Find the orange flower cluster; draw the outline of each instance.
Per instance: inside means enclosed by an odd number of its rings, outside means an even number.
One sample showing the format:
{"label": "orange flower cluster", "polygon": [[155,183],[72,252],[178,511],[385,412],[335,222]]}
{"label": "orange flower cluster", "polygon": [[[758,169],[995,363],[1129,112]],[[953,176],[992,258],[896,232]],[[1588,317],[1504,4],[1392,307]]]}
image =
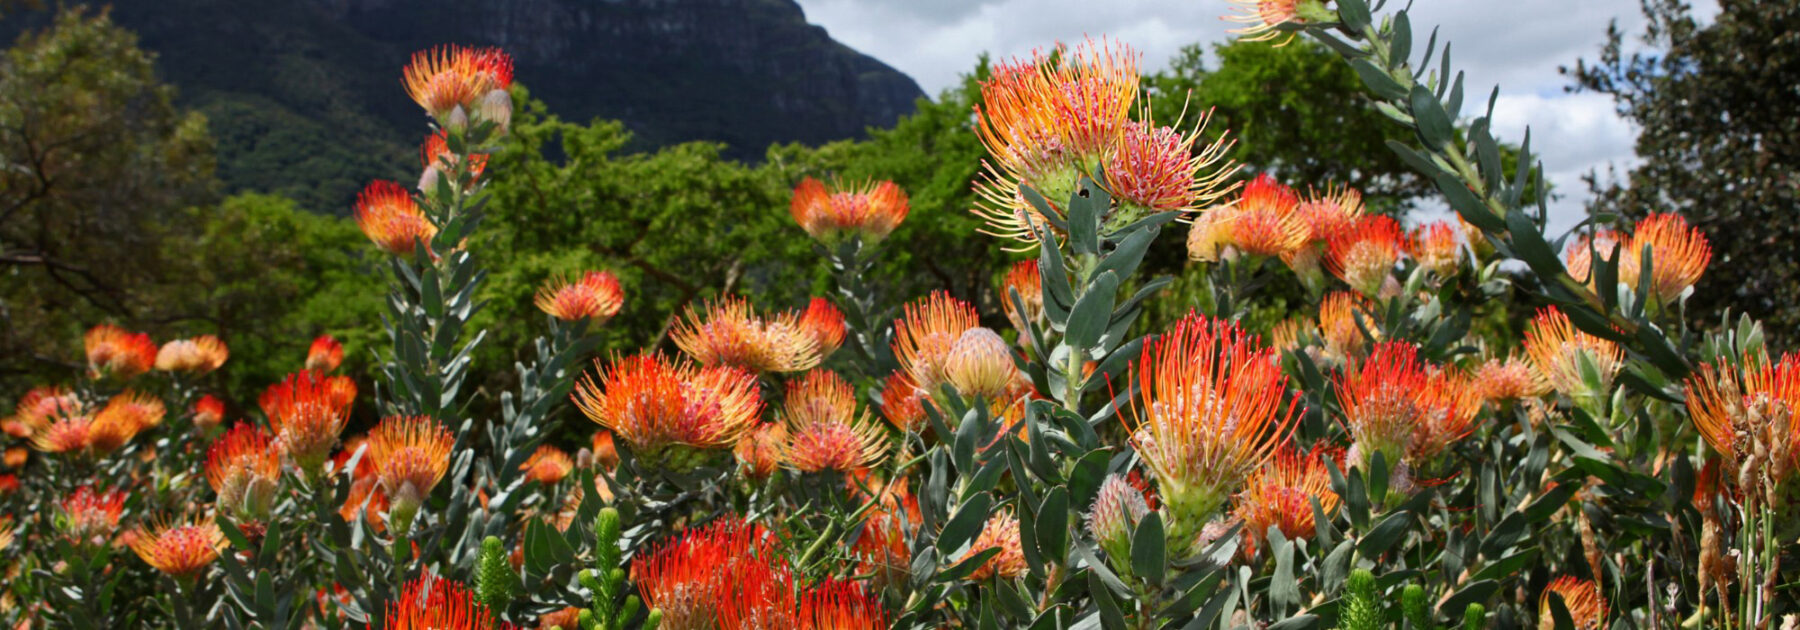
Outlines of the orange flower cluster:
{"label": "orange flower cluster", "polygon": [[84,336],[85,352],[90,372],[95,378],[110,377],[128,379],[148,371],[155,365],[159,349],[146,333],[133,333],[113,325],[103,324],[91,328]]}
{"label": "orange flower cluster", "polygon": [[1389,466],[1409,463],[1416,468],[1473,431],[1480,401],[1466,377],[1459,372],[1430,367],[1418,358],[1416,348],[1408,343],[1391,341],[1378,344],[1366,360],[1340,374],[1335,387],[1346,425],[1359,456],[1349,463],[1367,468],[1374,454],[1380,452]]}
{"label": "orange flower cluster", "polygon": [[1460,230],[1458,226],[1448,221],[1436,221],[1418,227],[1411,231],[1407,245],[1407,253],[1417,260],[1420,266],[1443,278],[1448,278],[1454,275],[1460,264],[1461,257]]}
{"label": "orange flower cluster", "polygon": [[421,146],[420,159],[422,173],[418,188],[421,193],[431,195],[446,173],[461,172],[466,179],[466,183],[472,186],[484,171],[489,157],[481,152],[468,155],[466,164],[459,167],[456,154],[451,152],[448,142],[448,133],[444,130],[439,130],[426,138]]}
{"label": "orange flower cluster", "polygon": [[1207,211],[1195,223],[1188,240],[1190,260],[1215,261],[1231,251],[1254,255],[1292,257],[1306,244],[1308,229],[1298,212],[1302,201],[1294,191],[1265,173],[1245,184],[1239,197],[1231,205]]}
{"label": "orange flower cluster", "polygon": [[1678,298],[1699,280],[1711,260],[1712,252],[1708,239],[1698,229],[1691,226],[1679,215],[1667,213],[1653,213],[1636,223],[1630,235],[1604,229],[1577,239],[1565,254],[1567,271],[1573,277],[1588,284],[1597,291],[1613,289],[1609,287],[1592,287],[1594,280],[1590,275],[1595,253],[1606,259],[1617,257],[1618,282],[1636,291],[1642,280],[1644,254],[1649,252],[1652,262],[1650,285],[1657,303],[1666,304]]}
{"label": "orange flower cluster", "polygon": [[[763,409],[755,375],[738,368],[720,365],[705,368],[655,355],[640,355],[618,359],[600,368],[597,377],[587,376],[577,386],[573,399],[586,416],[626,442],[641,459],[672,448],[705,450],[729,448],[754,425]],[[695,462],[669,461],[680,471]]]}
{"label": "orange flower cluster", "polygon": [[369,184],[358,196],[354,212],[355,219],[363,233],[382,250],[395,256],[411,256],[421,244],[433,257],[431,243],[439,230],[403,187],[395,182],[378,180]]}
{"label": "orange flower cluster", "polygon": [[290,375],[285,381],[266,389],[259,402],[267,417],[276,442],[285,456],[303,471],[316,474],[329,455],[349,418],[349,411],[356,394],[354,382],[346,376],[323,376],[314,372],[304,371]]}
{"label": "orange flower cluster", "polygon": [[[498,621],[490,610],[476,600],[474,593],[459,583],[433,575],[428,572],[408,582],[399,597],[388,604],[387,630],[518,630],[513,624]],[[376,627],[371,623],[370,630]]]}
{"label": "orange flower cluster", "polygon": [[495,122],[503,127],[510,121],[511,102],[506,90],[510,87],[513,76],[513,63],[510,56],[496,48],[473,48],[453,45],[417,52],[403,71],[403,80],[408,94],[443,126],[456,130],[466,126],[470,118]]}
{"label": "orange flower cluster", "polygon": [[895,372],[885,379],[881,397],[881,411],[884,418],[896,428],[903,432],[914,433],[921,431],[925,422],[924,406],[928,397],[916,386],[906,372]]}
{"label": "orange flower cluster", "polygon": [[773,537],[760,526],[743,523],[732,518],[684,532],[675,541],[636,557],[630,572],[646,604],[662,612],[662,627],[672,628],[718,628],[722,630],[751,630],[763,628],[825,628],[851,630],[885,628],[888,620],[879,600],[856,583],[831,579],[801,588],[786,561],[775,553]]}
{"label": "orange flower cluster", "polygon": [[574,468],[574,462],[566,452],[551,445],[542,445],[519,468],[526,473],[526,478],[546,486],[553,486],[562,481]]}
{"label": "orange flower cluster", "polygon": [[[1036,259],[1017,262],[1006,272],[1000,294],[1005,314],[1015,330],[1019,331],[1019,342],[1029,349],[1030,341],[1027,324],[1043,324],[1044,310],[1042,288],[1042,279]],[[1016,292],[1019,298],[1016,304],[1011,295]]]}
{"label": "orange flower cluster", "polygon": [[128,493],[116,488],[104,492],[96,491],[92,486],[81,486],[58,502],[54,524],[66,540],[78,547],[98,547],[106,544],[117,531]]}
{"label": "orange flower cluster", "polygon": [[[1533,365],[1555,390],[1579,401],[1595,399],[1610,393],[1612,381],[1623,364],[1623,350],[1614,342],[1576,330],[1567,316],[1553,305],[1539,311],[1524,334],[1523,346]],[[1599,381],[1590,385],[1582,375],[1589,368]]]}
{"label": "orange flower cluster", "polygon": [[857,416],[854,390],[850,384],[834,372],[817,368],[788,384],[782,412],[787,440],[781,451],[782,459],[795,470],[808,473],[826,471],[846,473],[872,466],[883,458],[887,446],[885,432],[866,415]]}
{"label": "orange flower cluster", "polygon": [[[144,429],[159,425],[166,411],[161,400],[138,392],[126,391],[108,400],[107,404],[96,413],[86,413],[86,407],[59,395],[48,395],[33,401],[22,401],[21,408],[28,402],[46,413],[19,414],[30,431],[30,438],[34,447],[41,451],[53,453],[81,453],[94,456],[106,455],[120,448]],[[48,411],[40,408],[50,405]]]}
{"label": "orange flower cluster", "polygon": [[1760,450],[1773,460],[1765,464],[1777,481],[1794,468],[1795,444],[1800,442],[1800,376],[1800,355],[1787,355],[1773,363],[1766,357],[1754,354],[1744,358],[1740,366],[1722,360],[1716,364],[1703,364],[1686,382],[1686,405],[1696,428],[1723,460],[1723,466],[1735,472],[1747,457]]}
{"label": "orange flower cluster", "polygon": [[266,517],[275,500],[280,478],[280,454],[269,434],[252,424],[239,423],[212,444],[208,450],[204,468],[206,480],[218,496],[218,508],[245,520],[259,520]]}
{"label": "orange flower cluster", "polygon": [[411,517],[446,473],[455,439],[447,428],[434,419],[423,416],[396,416],[386,418],[369,434],[367,456],[383,492],[390,502],[389,521],[403,531],[411,521]]}
{"label": "orange flower cluster", "polygon": [[999,63],[981,86],[982,101],[975,109],[977,134],[991,155],[977,186],[978,202],[974,212],[988,222],[982,232],[1018,241],[1022,250],[1036,246],[1039,229],[1049,229],[1049,222],[1026,199],[1025,189],[1036,191],[1058,213],[1060,204],[1074,194],[1080,178],[1099,169],[1105,173],[1103,184],[1122,206],[1105,220],[1109,226],[1120,227],[1150,212],[1190,211],[1219,197],[1223,182],[1235,168],[1214,169],[1228,146],[1224,139],[1196,150],[1200,129],[1185,133],[1147,121],[1131,121],[1139,90],[1139,53],[1124,45],[1089,40],[1075,47]]}
{"label": "orange flower cluster", "polygon": [[755,373],[804,371],[816,366],[828,355],[826,343],[835,340],[840,345],[844,334],[841,314],[831,318],[836,309],[813,311],[812,304],[805,313],[789,312],[766,318],[758,315],[744,298],[730,297],[708,305],[703,312],[690,307],[686,318],[676,326],[672,336],[678,347],[701,364],[707,366],[733,366]]}
{"label": "orange flower cluster", "polygon": [[623,304],[624,295],[619,282],[613,274],[603,271],[587,271],[578,280],[572,283],[559,276],[554,278],[538,290],[534,300],[535,305],[545,313],[562,321],[591,320],[594,325],[601,325],[618,313]]}
{"label": "orange flower cluster", "polygon": [[1330,479],[1324,451],[1317,450],[1305,454],[1289,444],[1277,452],[1251,479],[1238,500],[1236,514],[1245,523],[1248,533],[1257,538],[1263,538],[1271,527],[1276,527],[1287,540],[1310,539],[1316,532],[1312,503],[1316,500],[1321,511],[1328,516],[1335,514],[1340,497],[1330,489]]}
{"label": "orange flower cluster", "polygon": [[130,540],[130,547],[143,560],[157,570],[181,580],[191,580],[216,559],[219,553],[226,545],[226,539],[216,524],[201,517],[190,521],[170,523],[155,523],[136,529]]}
{"label": "orange flower cluster", "polygon": [[330,335],[319,335],[310,345],[303,369],[321,373],[328,373],[335,370],[342,362],[344,351],[342,344]]}
{"label": "orange flower cluster", "polygon": [[972,306],[943,292],[935,292],[926,298],[907,304],[904,308],[904,316],[894,323],[893,352],[901,367],[915,387],[932,396],[943,385],[949,382],[946,365],[952,350],[964,333],[978,326],[978,317]]}
{"label": "orange flower cluster", "polygon": [[1327,239],[1324,259],[1326,270],[1363,295],[1373,297],[1380,295],[1385,284],[1390,280],[1392,270],[1406,250],[1409,241],[1398,221],[1385,215],[1367,215],[1359,218],[1333,234]]}
{"label": "orange flower cluster", "polygon": [[828,187],[817,179],[807,177],[794,189],[790,208],[793,218],[810,237],[830,247],[854,236],[869,246],[882,241],[904,221],[909,211],[907,195],[892,181],[871,182],[860,185],[836,185]]}
{"label": "orange flower cluster", "polygon": [[206,373],[217,369],[225,363],[229,355],[228,347],[218,337],[211,335],[202,335],[197,337],[172,341],[164,344],[157,353],[155,360],[155,368],[164,371],[177,371],[197,373]]}
{"label": "orange flower cluster", "polygon": [[970,581],[980,581],[995,578],[1002,580],[1013,580],[1025,575],[1028,569],[1023,552],[1019,521],[1009,510],[990,515],[978,537],[970,544],[964,560],[990,549],[999,549],[998,553],[974,570],[969,576]]}
{"label": "orange flower cluster", "polygon": [[192,415],[195,426],[203,432],[208,433],[221,424],[224,418],[226,411],[224,402],[215,396],[209,394],[200,398],[193,406]]}

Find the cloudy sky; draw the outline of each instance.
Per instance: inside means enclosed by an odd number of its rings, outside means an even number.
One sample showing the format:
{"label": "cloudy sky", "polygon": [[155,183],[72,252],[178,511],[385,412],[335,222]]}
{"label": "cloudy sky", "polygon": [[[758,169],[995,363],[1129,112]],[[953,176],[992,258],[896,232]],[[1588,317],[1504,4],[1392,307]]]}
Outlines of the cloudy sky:
{"label": "cloudy sky", "polygon": [[[1595,168],[1604,174],[1608,163],[1629,168],[1636,131],[1616,115],[1607,96],[1565,93],[1558,66],[1597,56],[1609,22],[1616,19],[1628,34],[1642,31],[1638,0],[1416,0],[1410,15],[1422,49],[1430,24],[1440,25],[1441,38],[1453,41],[1453,63],[1466,72],[1466,113],[1474,113],[1496,83],[1501,89],[1495,113],[1495,131],[1502,140],[1518,142],[1527,123],[1532,127],[1533,149],[1539,152],[1562,199],[1551,206],[1553,235],[1579,221],[1586,192],[1579,176]],[[1116,37],[1143,51],[1146,67],[1162,67],[1185,43],[1224,41],[1232,24],[1219,20],[1230,5],[1222,0],[799,0],[810,22],[824,26],[834,38],[902,70],[934,96],[968,70],[982,51],[1001,58],[1026,54],[1059,41],[1077,41],[1088,34]],[[1717,11],[1715,0],[1694,0],[1697,14],[1708,17]]]}

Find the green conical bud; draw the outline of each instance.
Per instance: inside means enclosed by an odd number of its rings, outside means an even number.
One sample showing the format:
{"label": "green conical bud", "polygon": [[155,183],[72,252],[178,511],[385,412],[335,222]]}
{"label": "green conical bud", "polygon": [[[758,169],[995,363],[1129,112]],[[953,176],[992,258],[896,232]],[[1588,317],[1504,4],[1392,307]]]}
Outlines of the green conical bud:
{"label": "green conical bud", "polygon": [[1485,626],[1485,609],[1480,603],[1471,603],[1465,610],[1463,630],[1482,630]]}
{"label": "green conical bud", "polygon": [[1435,630],[1435,625],[1424,588],[1416,584],[1408,584],[1402,592],[1402,607],[1406,619],[1412,626],[1414,630]]}
{"label": "green conical bud", "polygon": [[505,610],[510,604],[514,576],[511,571],[504,545],[498,537],[490,536],[483,540],[481,553],[478,558],[475,575],[476,593],[480,602],[491,610],[497,613]]}
{"label": "green conical bud", "polygon": [[1341,630],[1379,630],[1383,627],[1376,580],[1373,574],[1366,569],[1359,568],[1352,571],[1347,578],[1339,626]]}

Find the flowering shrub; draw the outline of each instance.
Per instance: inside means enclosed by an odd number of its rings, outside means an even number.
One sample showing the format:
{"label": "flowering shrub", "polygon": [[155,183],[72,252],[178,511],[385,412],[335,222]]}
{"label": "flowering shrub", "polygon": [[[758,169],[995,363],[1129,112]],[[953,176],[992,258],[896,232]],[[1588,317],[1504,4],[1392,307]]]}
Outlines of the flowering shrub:
{"label": "flowering shrub", "polygon": [[[1001,278],[1004,318],[942,293],[889,302],[864,275],[909,211],[905,193],[889,182],[799,182],[790,212],[836,279],[836,293],[803,304],[762,306],[724,295],[672,319],[670,348],[598,350],[595,333],[629,301],[630,291],[602,269],[554,280],[535,295],[546,324],[495,417],[472,417],[464,381],[481,332],[468,328],[484,273],[477,255],[484,182],[505,172],[486,156],[507,138],[511,60],[500,50],[447,47],[418,54],[404,71],[406,89],[434,121],[416,190],[376,181],[359,198],[355,216],[391,274],[378,374],[335,374],[347,349],[324,336],[250,407],[204,385],[231,353],[212,335],[166,342],[104,324],[86,335],[89,380],[31,390],[8,418],[0,545],[10,575],[0,614],[19,627],[503,628],[1248,627],[1744,627],[1794,623],[1792,499],[1800,359],[1768,356],[1754,321],[1706,335],[1684,328],[1683,302],[1711,259],[1707,241],[1672,214],[1568,237],[1562,256],[1543,233],[1543,171],[1522,148],[1509,168],[1483,117],[1453,127],[1464,93],[1444,50],[1432,75],[1414,68],[1412,28],[1403,10],[1377,20],[1363,0],[1241,0],[1251,38],[1314,37],[1340,53],[1366,81],[1375,106],[1418,139],[1392,148],[1434,182],[1461,219],[1414,226],[1365,211],[1359,191],[1263,174],[1242,183],[1221,156],[1231,140],[1201,141],[1206,118],[1169,126],[1137,106],[1137,54],[1122,42],[1094,41],[996,65],[972,125],[991,155],[977,182],[987,233],[1029,255]],[[1204,276],[1206,295],[1170,326],[1141,331],[1140,315],[1171,281],[1139,273],[1147,251],[1169,230]],[[1245,316],[1274,279],[1291,279],[1301,300],[1266,330]],[[594,433],[574,456],[547,440],[561,421]],[[1517,290],[1540,307],[1528,321],[1496,310],[1491,300]],[[360,398],[381,417],[367,429],[352,416]]]}

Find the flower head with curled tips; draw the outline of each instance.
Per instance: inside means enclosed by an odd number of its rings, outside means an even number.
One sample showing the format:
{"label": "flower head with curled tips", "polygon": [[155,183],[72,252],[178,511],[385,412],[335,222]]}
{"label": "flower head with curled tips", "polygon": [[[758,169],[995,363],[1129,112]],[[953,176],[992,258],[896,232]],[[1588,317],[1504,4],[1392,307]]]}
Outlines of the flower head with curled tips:
{"label": "flower head with curled tips", "polygon": [[[615,359],[578,384],[573,398],[584,414],[628,445],[638,458],[655,458],[667,451],[670,457],[684,456],[693,451],[729,449],[758,421],[762,407],[756,376],[739,368],[723,366],[700,368],[688,362],[655,355],[639,355]],[[666,463],[683,471],[696,462],[670,460]]]}
{"label": "flower head with curled tips", "polygon": [[1373,297],[1378,295],[1406,248],[1407,239],[1398,221],[1384,215],[1368,215],[1359,219],[1330,236],[1327,240],[1324,263],[1328,271],[1363,295]]}
{"label": "flower head with curled tips", "polygon": [[1151,213],[1175,211],[1187,213],[1217,200],[1230,190],[1223,181],[1236,172],[1236,167],[1225,160],[1225,153],[1232,145],[1222,136],[1211,145],[1202,145],[1197,152],[1195,147],[1210,118],[1210,114],[1203,113],[1195,127],[1185,134],[1170,126],[1157,127],[1154,122],[1132,121],[1123,126],[1115,148],[1106,156],[1104,172],[1106,190],[1131,210],[1110,219],[1109,226],[1120,227]]}
{"label": "flower head with curled tips", "polygon": [[58,502],[53,524],[64,539],[79,547],[103,545],[117,532],[125,503],[130,494],[119,487],[99,492],[91,486],[81,486]]}
{"label": "flower head with curled tips", "polygon": [[133,333],[113,325],[103,324],[91,328],[84,336],[85,353],[91,376],[128,379],[148,371],[155,365],[159,347],[144,333]]}
{"label": "flower head with curled tips", "polygon": [[857,416],[854,390],[848,382],[834,372],[815,369],[787,386],[782,415],[788,439],[781,453],[788,465],[802,472],[832,471],[846,473],[873,465],[883,457],[886,449],[886,436],[880,427],[866,416]]}
{"label": "flower head with curled tips", "polygon": [[169,523],[154,523],[137,528],[130,541],[130,547],[143,560],[157,570],[180,580],[196,579],[202,571],[216,559],[227,541],[217,525],[208,519],[196,517],[192,520]]}
{"label": "flower head with curled tips", "polygon": [[1650,252],[1652,261],[1651,286],[1657,300],[1666,304],[1676,299],[1700,279],[1711,259],[1712,251],[1708,241],[1698,228],[1691,227],[1680,215],[1669,213],[1655,213],[1638,222],[1625,248],[1625,255],[1620,262],[1620,281],[1635,288],[1640,282],[1644,252]]}
{"label": "flower head with curled tips", "polygon": [[1550,387],[1541,374],[1525,359],[1517,356],[1509,356],[1503,359],[1491,357],[1476,368],[1472,380],[1479,398],[1488,402],[1537,398],[1549,393]]}
{"label": "flower head with curled tips", "polygon": [[[1773,363],[1764,355],[1750,354],[1738,365],[1725,361],[1701,365],[1685,384],[1685,400],[1694,426],[1730,470],[1738,470],[1749,455],[1759,451],[1770,454],[1766,465],[1771,477],[1778,481],[1795,468],[1794,455],[1800,454],[1792,445],[1800,441],[1800,355],[1787,355]],[[1785,452],[1789,457],[1774,457]]]}
{"label": "flower head with curled tips", "polygon": [[821,360],[828,358],[841,347],[848,333],[844,316],[830,301],[823,298],[814,297],[799,317],[799,327],[816,340]]}
{"label": "flower head with curled tips", "polygon": [[[1282,25],[1336,21],[1335,12],[1325,8],[1323,0],[1230,0],[1234,6],[1234,14],[1225,16],[1225,20],[1246,25],[1240,28],[1230,29],[1230,33],[1241,36],[1247,41],[1267,41],[1283,37]],[[1285,45],[1292,40],[1293,34],[1288,34],[1278,46]]]}
{"label": "flower head with curled tips", "polygon": [[192,413],[194,425],[203,431],[210,431],[220,425],[224,418],[226,411],[224,402],[215,396],[209,394],[202,397],[194,403]]}
{"label": "flower head with curled tips", "polygon": [[369,184],[358,196],[354,213],[355,220],[362,231],[379,249],[396,256],[409,256],[416,252],[416,246],[422,243],[427,252],[431,252],[431,243],[439,228],[431,222],[409,193],[399,184],[388,181],[376,181]]}
{"label": "flower head with curled tips", "polygon": [[1552,597],[1559,598],[1569,613],[1574,627],[1578,630],[1598,630],[1603,627],[1608,611],[1608,605],[1599,588],[1593,581],[1572,576],[1561,576],[1551,581],[1540,596],[1538,628],[1545,630],[1556,627],[1550,601]]}
{"label": "flower head with curled tips", "polygon": [[388,520],[404,531],[419,507],[446,473],[455,439],[447,428],[434,419],[423,416],[395,416],[386,418],[369,434],[367,455],[384,493],[390,501]]}
{"label": "flower head with curled tips", "polygon": [[768,478],[781,468],[785,461],[784,452],[790,438],[784,424],[777,422],[770,422],[757,425],[737,441],[733,448],[733,454],[739,463],[744,474],[750,478],[760,480]]}
{"label": "flower head with curled tips", "polygon": [[744,298],[726,297],[699,310],[690,307],[685,318],[676,325],[671,337],[682,351],[704,366],[734,366],[756,374],[775,372],[781,373],[805,371],[819,364],[822,358],[818,337],[801,325],[799,314],[790,312],[768,317],[759,316]]}
{"label": "flower head with curled tips", "polygon": [[92,455],[103,455],[115,451],[145,429],[159,425],[167,412],[161,399],[141,392],[126,391],[109,399],[107,405],[94,415],[87,437],[87,449]]}
{"label": "flower head with curled tips", "polygon": [[881,411],[884,418],[896,428],[903,432],[917,432],[922,429],[925,421],[924,405],[926,400],[925,394],[916,386],[905,372],[896,372],[885,378],[882,392]]}
{"label": "flower head with curled tips", "polygon": [[217,506],[241,521],[256,520],[266,517],[274,503],[280,481],[280,454],[271,435],[252,424],[240,422],[213,443],[208,449],[204,469],[206,480],[217,496]]}
{"label": "flower head with curled tips", "polygon": [[624,296],[620,283],[613,274],[603,271],[586,271],[578,280],[571,282],[560,276],[553,278],[539,289],[534,299],[535,305],[543,312],[562,321],[590,320],[595,325],[602,324],[618,313],[622,307]]}
{"label": "flower head with curled tips", "polygon": [[304,365],[306,370],[324,373],[328,373],[336,369],[342,363],[344,351],[342,344],[330,335],[319,335],[310,345]]}
{"label": "flower head with curled tips", "polygon": [[459,108],[467,115],[475,110],[481,101],[492,92],[509,88],[513,77],[513,62],[509,55],[496,48],[475,48],[451,45],[416,52],[403,72],[403,81],[409,95],[424,109],[442,124],[447,124],[452,114]]}
{"label": "flower head with curled tips", "polygon": [[[1525,332],[1523,346],[1532,364],[1554,389],[1579,401],[1591,401],[1610,392],[1613,379],[1623,364],[1624,356],[1622,348],[1613,342],[1575,329],[1568,317],[1555,306],[1549,306],[1539,311]],[[1590,385],[1582,374],[1590,370],[1599,381]]]}
{"label": "flower head with curled tips", "polygon": [[216,370],[224,364],[230,355],[226,344],[214,335],[202,335],[193,338],[170,341],[162,346],[158,351],[155,362],[156,369],[164,371],[176,371],[198,373],[206,373]]}
{"label": "flower head with curled tips", "polygon": [[1416,227],[1409,235],[1407,252],[1424,268],[1429,270],[1442,278],[1448,278],[1455,274],[1461,259],[1461,247],[1458,227],[1448,221],[1437,221]]}
{"label": "flower head with curled tips", "polygon": [[946,363],[953,347],[965,332],[978,326],[978,317],[972,306],[943,292],[936,292],[925,298],[905,305],[903,317],[895,322],[893,348],[896,359],[915,385],[929,396],[935,395],[939,388],[948,382]]}
{"label": "flower head with curled tips", "polygon": [[1419,464],[1474,430],[1473,420],[1479,400],[1457,373],[1431,368],[1418,358],[1416,348],[1407,342],[1391,341],[1378,344],[1368,358],[1349,368],[1337,379],[1335,389],[1344,417],[1343,421],[1355,444],[1360,459],[1347,464],[1360,466],[1367,470],[1375,453],[1380,453],[1389,468],[1405,462]]}
{"label": "flower head with curled tips", "polygon": [[1228,497],[1285,441],[1300,409],[1297,394],[1282,412],[1287,380],[1274,358],[1274,353],[1233,323],[1190,314],[1143,349],[1131,376],[1140,393],[1121,414],[1133,445],[1155,477],[1169,519],[1169,540],[1191,542],[1224,505]]}
{"label": "flower head with curled tips", "polygon": [[1263,256],[1284,256],[1290,254],[1305,244],[1308,230],[1296,212],[1300,204],[1299,196],[1293,189],[1276,181],[1271,175],[1264,173],[1245,185],[1237,201],[1231,206],[1217,210],[1223,214],[1215,220],[1224,222],[1226,243],[1244,253]]}
{"label": "flower head with curled tips", "polygon": [[354,397],[353,383],[347,399],[339,388],[333,388],[332,383],[337,377],[325,377],[309,371],[292,374],[284,381],[266,390],[259,402],[266,415],[275,438],[285,456],[298,468],[309,473],[316,473],[329,456],[349,418],[350,405]]}
{"label": "flower head with curled tips", "polygon": [[998,554],[993,556],[970,574],[968,580],[979,581],[995,578],[1002,580],[1012,580],[1023,576],[1028,568],[1024,557],[1018,519],[1008,510],[995,513],[989,517],[980,533],[970,545],[963,560],[990,549],[999,549]]}
{"label": "flower head with curled tips", "polygon": [[[493,613],[476,599],[476,594],[459,583],[434,575],[428,571],[406,584],[398,598],[387,604],[387,630],[519,630],[513,624],[498,621]],[[372,624],[368,627],[372,630],[376,627]]]}
{"label": "flower head with curled tips", "polygon": [[832,247],[854,236],[869,246],[882,241],[904,221],[910,211],[906,193],[891,181],[869,182],[859,185],[835,184],[831,186],[808,176],[794,189],[790,206],[792,217],[806,233],[821,244]]}
{"label": "flower head with curled tips", "polygon": [[1317,502],[1320,509],[1329,519],[1335,512],[1340,498],[1331,488],[1324,451],[1303,452],[1290,444],[1283,447],[1251,478],[1239,499],[1236,511],[1251,535],[1258,538],[1265,537],[1270,527],[1275,527],[1288,540],[1310,539],[1316,532],[1313,502]]}
{"label": "flower head with curled tips", "polygon": [[[736,594],[745,590],[773,594],[783,590],[776,588],[762,589],[771,578],[791,587],[791,575],[783,575],[787,569],[776,562],[773,537],[759,525],[747,524],[732,515],[703,527],[687,529],[668,542],[645,549],[633,558],[630,574],[647,607],[662,611],[664,628],[710,628],[721,620],[721,609],[740,601]],[[726,614],[753,612],[738,610]]]}
{"label": "flower head with curled tips", "polygon": [[526,477],[542,485],[553,486],[562,481],[574,468],[574,461],[566,452],[552,445],[542,445],[520,466],[520,470],[526,473]]}

